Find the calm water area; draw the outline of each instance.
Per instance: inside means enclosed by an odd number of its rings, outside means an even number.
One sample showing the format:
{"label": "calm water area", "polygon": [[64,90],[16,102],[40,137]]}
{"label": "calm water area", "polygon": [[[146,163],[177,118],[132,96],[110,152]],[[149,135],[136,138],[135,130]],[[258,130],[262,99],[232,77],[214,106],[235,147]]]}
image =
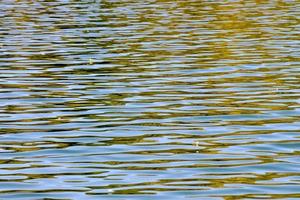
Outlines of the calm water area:
{"label": "calm water area", "polygon": [[154,199],[189,200],[206,199],[210,200],[261,199],[300,199],[300,1],[271,1],[259,0],[231,1],[183,0],[1,0],[0,5],[0,199],[27,200],[96,200],[100,199],[131,200],[150,200]]}

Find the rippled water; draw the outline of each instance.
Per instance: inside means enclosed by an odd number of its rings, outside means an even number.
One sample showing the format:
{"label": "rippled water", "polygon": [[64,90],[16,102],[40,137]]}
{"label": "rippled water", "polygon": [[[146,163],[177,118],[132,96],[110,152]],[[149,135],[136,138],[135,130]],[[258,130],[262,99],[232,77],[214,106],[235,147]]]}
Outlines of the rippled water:
{"label": "rippled water", "polygon": [[24,0],[6,0],[1,2],[0,11],[0,183],[0,199],[157,199],[292,199],[300,199],[300,51],[299,20],[300,6],[299,1],[233,1],[223,2],[187,0],[146,0],[142,1],[124,0],[79,1],[69,0],[38,1]]}

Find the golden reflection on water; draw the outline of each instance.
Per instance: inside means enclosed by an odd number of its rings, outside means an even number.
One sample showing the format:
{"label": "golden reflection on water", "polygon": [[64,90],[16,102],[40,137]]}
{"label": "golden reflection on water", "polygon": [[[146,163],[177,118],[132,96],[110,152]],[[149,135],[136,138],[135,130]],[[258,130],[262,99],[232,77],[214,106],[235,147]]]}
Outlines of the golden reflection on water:
{"label": "golden reflection on water", "polygon": [[299,3],[295,1],[237,1],[219,2],[190,0],[184,1],[167,1],[163,0],[149,1],[42,1],[10,0],[1,3],[0,52],[0,198],[25,199],[96,199],[100,198],[135,199],[160,198],[189,199],[193,198],[230,199],[267,199],[300,198],[299,177],[299,93],[300,89],[299,58]]}

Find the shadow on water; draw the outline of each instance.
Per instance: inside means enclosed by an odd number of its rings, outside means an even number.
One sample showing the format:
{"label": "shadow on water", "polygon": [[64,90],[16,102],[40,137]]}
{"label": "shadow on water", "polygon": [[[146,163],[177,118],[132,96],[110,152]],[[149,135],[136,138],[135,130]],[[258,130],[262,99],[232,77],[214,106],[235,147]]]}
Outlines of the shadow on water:
{"label": "shadow on water", "polygon": [[51,1],[7,0],[0,5],[0,110],[0,199],[147,199],[151,198],[178,199],[300,199],[299,143],[300,96],[299,45],[299,4],[295,1],[241,1],[221,2],[188,0],[184,1],[130,1],[71,1]]}

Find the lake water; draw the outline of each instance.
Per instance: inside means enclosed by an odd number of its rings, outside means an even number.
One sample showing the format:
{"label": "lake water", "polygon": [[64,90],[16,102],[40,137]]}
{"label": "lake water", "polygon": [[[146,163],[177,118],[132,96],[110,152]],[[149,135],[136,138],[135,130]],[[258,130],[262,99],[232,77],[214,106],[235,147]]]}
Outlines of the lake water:
{"label": "lake water", "polygon": [[142,1],[124,0],[84,0],[80,1],[68,0],[3,0],[0,5],[0,199],[46,199],[50,200],[83,199],[122,199],[131,200],[170,199],[174,200],[195,199],[300,199],[300,6],[299,1],[231,1],[223,2],[188,0],[146,0]]}

